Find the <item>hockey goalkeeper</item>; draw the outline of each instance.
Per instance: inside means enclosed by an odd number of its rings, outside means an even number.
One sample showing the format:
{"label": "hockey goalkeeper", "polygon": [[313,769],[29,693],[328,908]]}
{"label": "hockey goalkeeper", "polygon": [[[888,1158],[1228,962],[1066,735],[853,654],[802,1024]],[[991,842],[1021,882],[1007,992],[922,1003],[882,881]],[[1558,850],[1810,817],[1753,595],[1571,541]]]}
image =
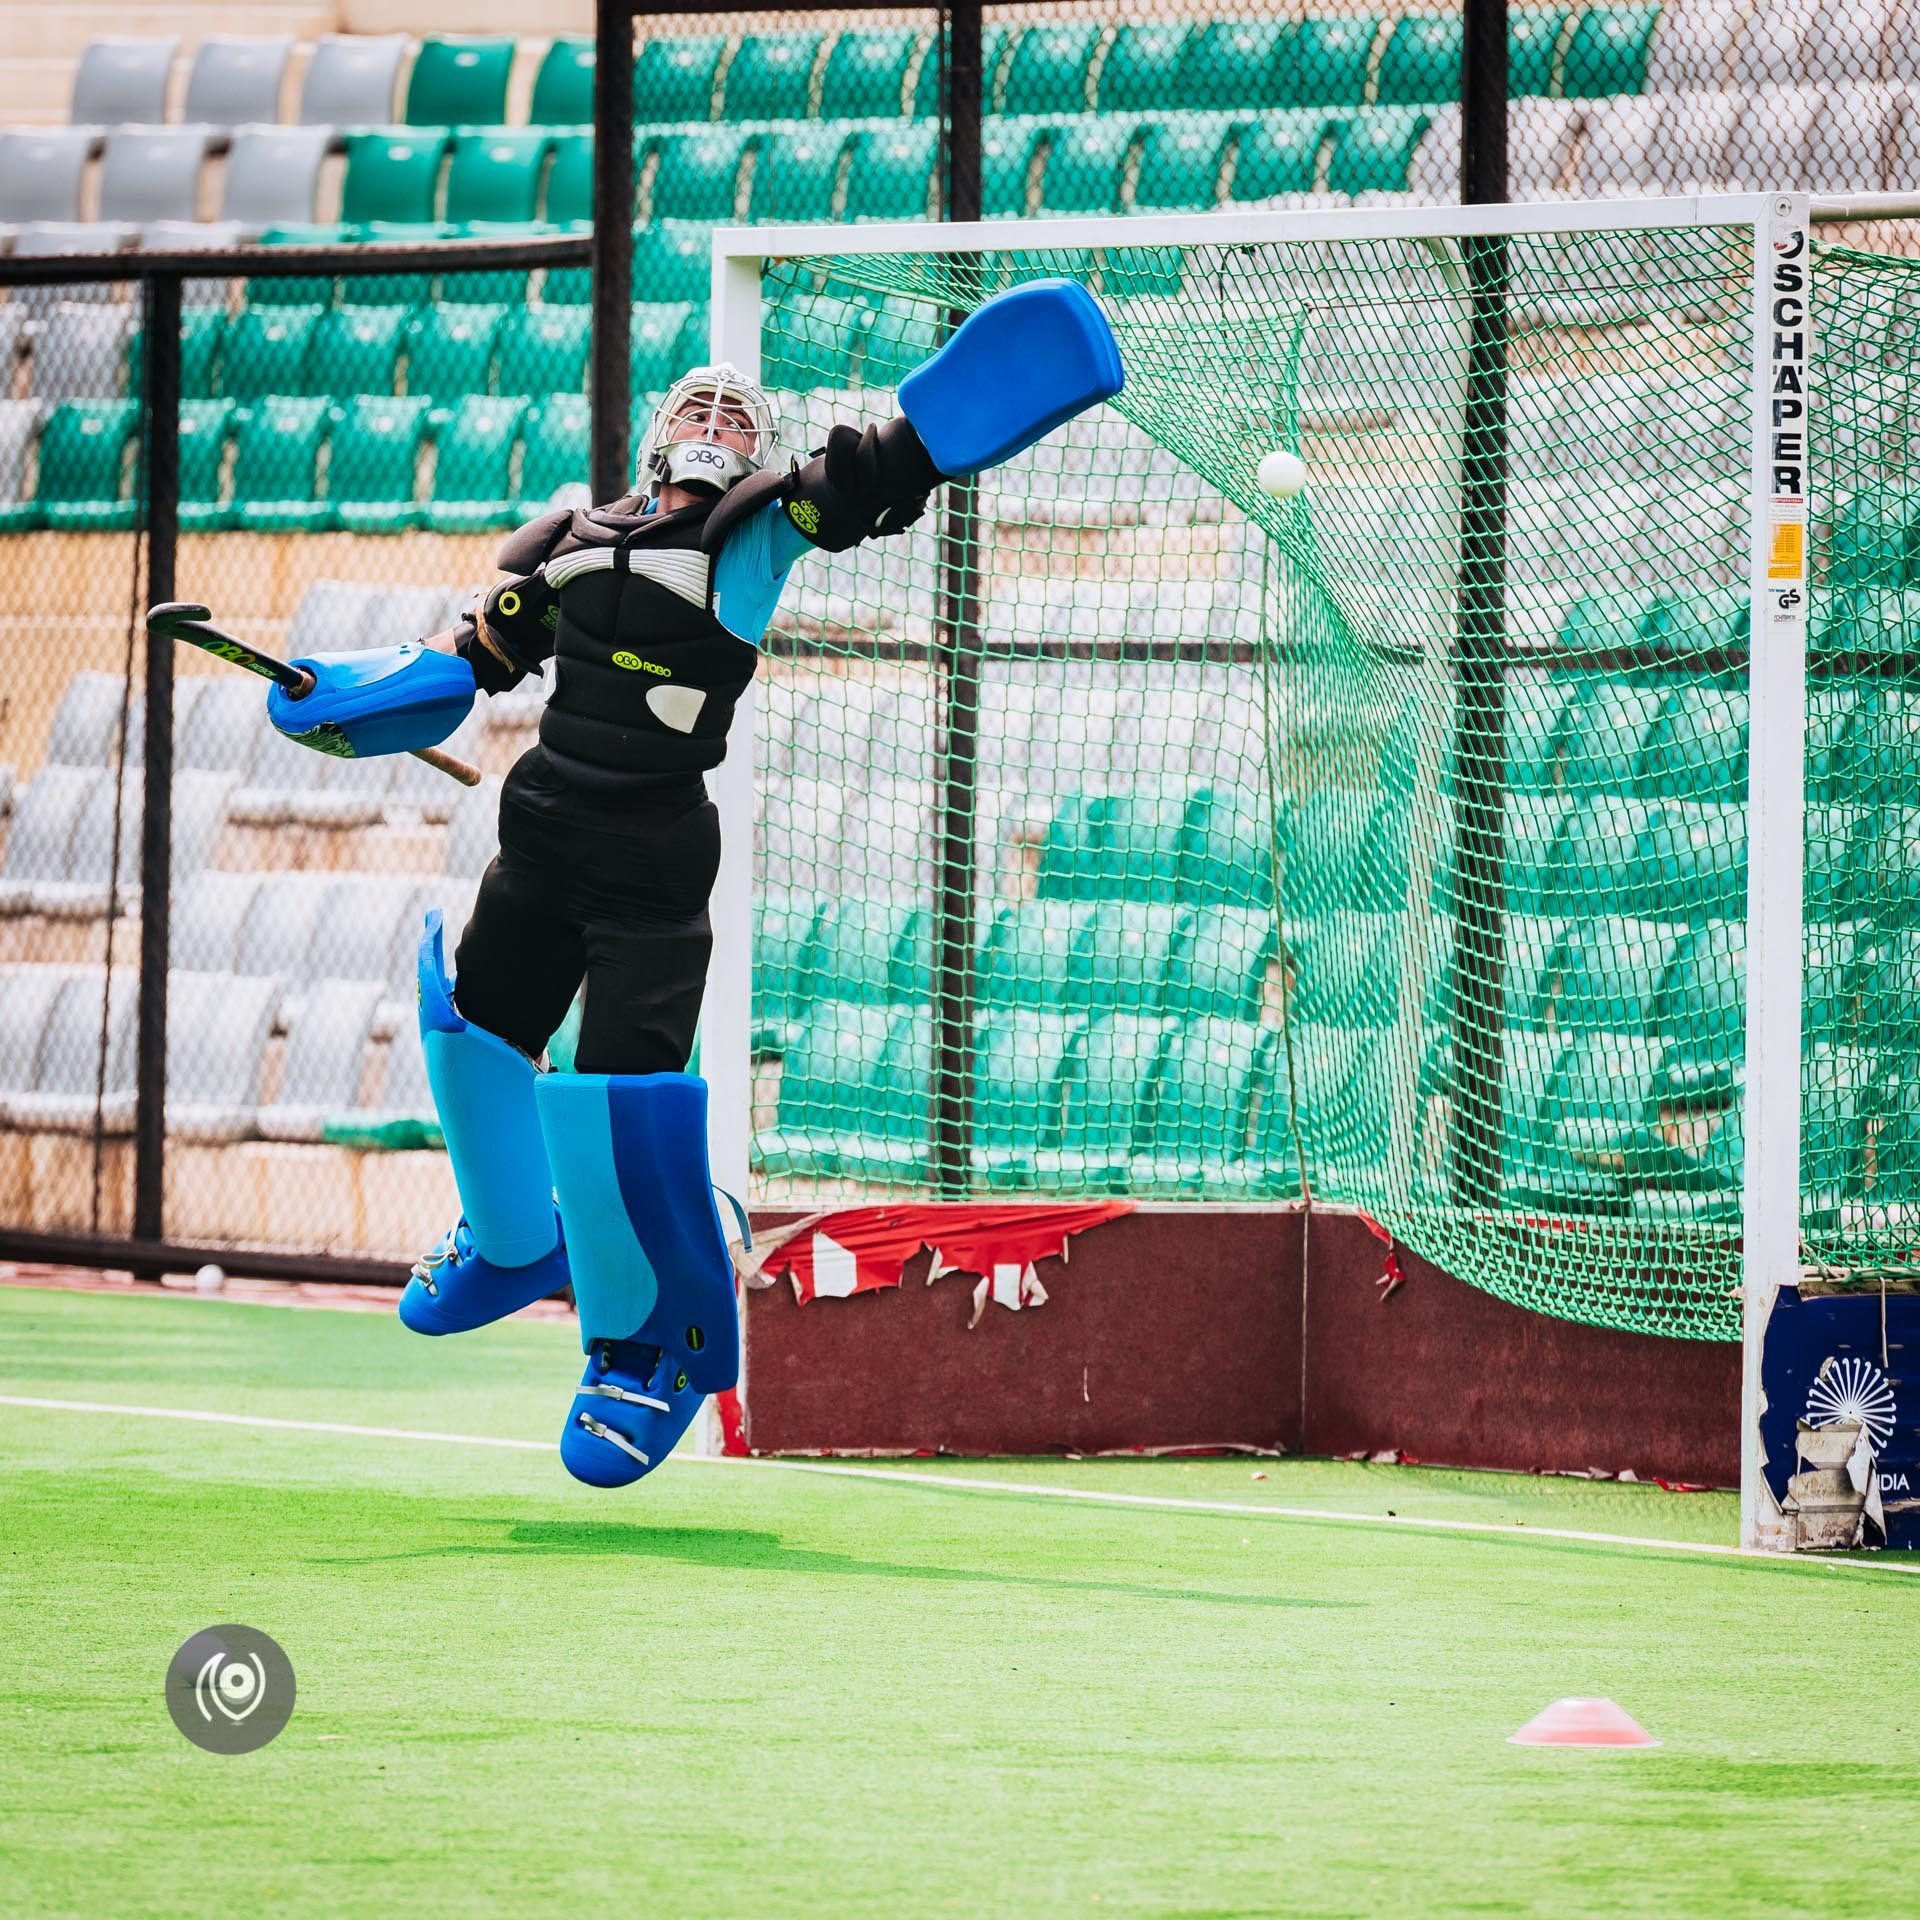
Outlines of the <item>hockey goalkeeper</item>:
{"label": "hockey goalkeeper", "polygon": [[[276,688],[268,700],[273,723],[296,738],[328,723],[394,752],[434,744],[460,724],[477,690],[498,694],[553,663],[538,739],[503,784],[498,844],[447,972],[439,913],[429,915],[419,962],[420,1021],[429,1075],[463,1215],[416,1266],[399,1308],[408,1327],[433,1335],[478,1328],[572,1282],[588,1364],[560,1440],[563,1463],[578,1479],[606,1487],[634,1481],[667,1455],[706,1396],[737,1379],[739,1344],[731,1261],[709,1178],[705,1082],[687,1074],[712,946],[707,904],[720,862],[719,822],[702,777],[723,760],[729,724],[792,566],[811,547],[835,553],[913,526],[942,482],[995,465],[1121,386],[1119,355],[1098,306],[1072,282],[1038,282],[989,301],[900,387],[901,414],[878,427],[835,426],[822,452],[782,471],[771,464],[777,425],[767,393],[726,364],[689,372],[662,400],[640,450],[638,491],[598,508],[550,511],[507,538],[498,563],[508,577],[478,596],[460,627],[386,659],[362,654],[302,658],[317,685],[296,704]],[[545,1047],[585,981],[575,1073],[543,1071]]]}

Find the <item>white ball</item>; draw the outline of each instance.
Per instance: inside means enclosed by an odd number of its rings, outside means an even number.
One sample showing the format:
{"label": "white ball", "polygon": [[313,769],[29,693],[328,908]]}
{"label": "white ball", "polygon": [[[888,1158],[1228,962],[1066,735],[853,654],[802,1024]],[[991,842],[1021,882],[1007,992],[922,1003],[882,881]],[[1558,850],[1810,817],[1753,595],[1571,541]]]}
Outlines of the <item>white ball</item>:
{"label": "white ball", "polygon": [[198,1293],[209,1294],[221,1292],[224,1288],[226,1277],[223,1269],[218,1264],[208,1263],[196,1271],[194,1278],[195,1288]]}
{"label": "white ball", "polygon": [[1290,498],[1300,493],[1307,483],[1307,468],[1298,455],[1285,449],[1277,449],[1262,456],[1256,471],[1257,483],[1264,492],[1275,497]]}

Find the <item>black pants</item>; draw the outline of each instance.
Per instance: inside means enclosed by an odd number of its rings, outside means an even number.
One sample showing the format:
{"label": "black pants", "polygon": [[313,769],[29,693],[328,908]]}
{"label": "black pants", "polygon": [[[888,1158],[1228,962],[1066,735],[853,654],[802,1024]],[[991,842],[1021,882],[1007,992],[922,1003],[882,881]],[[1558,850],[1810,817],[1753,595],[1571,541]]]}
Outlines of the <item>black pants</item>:
{"label": "black pants", "polygon": [[455,951],[455,999],[462,1016],[537,1058],[561,1022],[584,978],[586,995],[575,1065],[580,1072],[633,1075],[685,1071],[692,1049],[713,942],[707,908],[721,852],[718,813],[709,800],[681,795],[631,833],[599,833],[502,802],[499,852],[482,877],[473,912]]}

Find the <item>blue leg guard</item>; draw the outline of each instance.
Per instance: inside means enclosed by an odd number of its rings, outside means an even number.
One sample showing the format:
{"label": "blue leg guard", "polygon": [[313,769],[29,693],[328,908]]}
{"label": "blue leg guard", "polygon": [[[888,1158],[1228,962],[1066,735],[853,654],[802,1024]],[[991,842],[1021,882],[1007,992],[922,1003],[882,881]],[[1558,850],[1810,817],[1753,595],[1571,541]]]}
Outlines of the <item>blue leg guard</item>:
{"label": "blue leg guard", "polygon": [[540,1076],[535,1095],[566,1232],[587,1367],[561,1439],[562,1462],[576,1478],[599,1487],[629,1484],[663,1460],[690,1424],[705,1394],[732,1386],[739,1374],[739,1341],[733,1269],[711,1187],[706,1142],[707,1084],[690,1075],[575,1075]]}
{"label": "blue leg guard", "polygon": [[531,1062],[508,1042],[464,1020],[454,1008],[443,951],[441,913],[429,912],[419,954],[419,1015],[427,1070],[463,1209],[463,1217],[417,1265],[399,1304],[400,1317],[411,1330],[433,1335],[468,1330],[508,1315],[564,1286],[570,1277],[556,1216],[550,1173],[535,1103],[536,1070]]}

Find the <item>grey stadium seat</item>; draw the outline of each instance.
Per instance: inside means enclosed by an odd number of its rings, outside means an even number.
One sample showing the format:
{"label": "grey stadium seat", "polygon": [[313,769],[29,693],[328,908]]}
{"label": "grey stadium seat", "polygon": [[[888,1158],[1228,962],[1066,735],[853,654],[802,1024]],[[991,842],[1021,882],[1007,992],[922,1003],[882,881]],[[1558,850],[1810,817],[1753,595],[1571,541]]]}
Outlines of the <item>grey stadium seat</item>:
{"label": "grey stadium seat", "polygon": [[1688,92],[1665,95],[1652,154],[1654,179],[1661,189],[1682,192],[1718,186],[1725,182],[1728,144],[1745,103],[1739,97],[1720,93]]}
{"label": "grey stadium seat", "polygon": [[[118,252],[132,243],[134,231],[123,224],[103,222],[35,222],[19,229],[13,250],[16,257],[40,257],[73,253],[85,254]],[[37,322],[62,302],[111,303],[120,291],[111,282],[74,282],[15,289],[14,300]]]}
{"label": "grey stadium seat", "polygon": [[30,1090],[4,1096],[5,1119],[16,1128],[83,1133],[92,1129],[100,1077],[100,1042],[104,1001],[107,1033],[104,1093],[98,1104],[105,1131],[122,1134],[131,1127],[134,1111],[134,1044],[138,978],[131,970],[115,969],[109,993],[103,969],[91,967],[72,971],[48,1016]]}
{"label": "grey stadium seat", "polygon": [[99,181],[99,216],[103,219],[142,223],[158,220],[194,220],[198,211],[200,178],[210,136],[200,127],[124,127],[108,132]]}
{"label": "grey stadium seat", "polygon": [[34,1085],[36,1066],[54,1005],[73,973],[68,968],[30,965],[0,969],[0,1113],[9,1095],[27,1092]]}
{"label": "grey stadium seat", "polygon": [[307,961],[314,977],[372,983],[384,991],[396,977],[398,951],[411,943],[411,933],[418,920],[425,886],[418,875],[342,875],[323,921],[317,926]]}
{"label": "grey stadium seat", "polygon": [[320,919],[338,885],[338,877],[327,873],[287,872],[266,875],[242,926],[238,951],[238,971],[253,976],[278,977],[288,981],[304,981],[310,973],[308,960]]}
{"label": "grey stadium seat", "polygon": [[118,398],[128,383],[125,377],[133,326],[133,311],[130,304],[62,301],[43,320],[31,361],[31,386],[35,397],[47,404],[67,400],[109,400]]}
{"label": "grey stadium seat", "polygon": [[501,780],[490,777],[474,788],[461,790],[456,796],[443,849],[442,873],[455,878],[474,878],[480,875],[497,851]]}
{"label": "grey stadium seat", "polygon": [[1902,88],[1863,82],[1828,91],[1822,110],[1816,113],[1808,138],[1805,160],[1806,181],[1811,192],[1870,191],[1889,179],[1887,169],[1897,114],[1905,99]]}
{"label": "grey stadium seat", "polygon": [[330,127],[243,126],[235,132],[226,158],[220,217],[255,231],[279,224],[304,224],[315,219],[320,171],[329,147]]}
{"label": "grey stadium seat", "polygon": [[422,638],[448,626],[466,597],[462,592],[442,587],[398,587],[381,590],[369,611],[361,643],[370,648],[396,645]]}
{"label": "grey stadium seat", "polygon": [[255,1132],[262,1054],[275,1017],[280,983],[272,979],[241,977],[233,974],[172,971],[168,980],[166,1125],[169,1135],[216,1144],[249,1137]]}
{"label": "grey stadium seat", "polygon": [[[186,221],[160,220],[143,226],[137,244],[142,251],[163,252],[184,252],[226,250],[243,244],[248,237],[245,229],[236,221]],[[223,276],[182,282],[182,305],[195,307],[226,304],[228,284]]]}
{"label": "grey stadium seat", "polygon": [[36,887],[57,880],[64,874],[78,819],[95,789],[106,777],[98,767],[81,768],[43,765],[15,804],[3,863],[0,867],[0,914],[20,914],[33,912]]}
{"label": "grey stadium seat", "polygon": [[[388,809],[418,813],[424,820],[437,823],[450,822],[467,788],[409,754],[392,757],[392,781],[387,791]],[[442,744],[443,749],[456,757],[478,765],[487,716],[477,709],[484,703],[476,702],[476,708]]]}
{"label": "grey stadium seat", "polygon": [[80,218],[82,179],[91,148],[91,137],[82,129],[47,127],[0,132],[0,221],[19,223],[38,221],[74,222]]}
{"label": "grey stadium seat", "polygon": [[[57,706],[46,743],[45,760],[62,765],[99,768],[109,765],[117,747],[125,684],[118,675],[101,671],[80,671],[70,679]],[[141,704],[138,694],[127,704],[130,711]]]}
{"label": "grey stadium seat", "polygon": [[158,125],[166,122],[168,81],[179,37],[100,36],[88,41],[75,71],[70,117],[73,125],[106,128],[122,125]]}
{"label": "grey stadium seat", "polygon": [[[0,514],[25,501],[27,456],[37,425],[40,411],[36,403],[26,400],[0,399]],[[22,311],[18,318],[22,324],[25,317]]]}
{"label": "grey stadium seat", "polygon": [[265,1138],[290,1141],[317,1141],[330,1118],[359,1104],[361,1077],[381,986],[367,981],[324,979],[308,992],[298,1013],[290,1017],[281,1083],[274,1102],[258,1110],[257,1129]]}
{"label": "grey stadium seat", "polygon": [[1725,176],[1731,185],[1757,191],[1800,188],[1806,185],[1806,149],[1815,121],[1825,104],[1823,93],[1813,87],[1767,87],[1750,95],[1731,130],[1725,152]]}
{"label": "grey stadium seat", "polygon": [[1656,93],[1717,89],[1726,82],[1735,34],[1743,16],[1742,0],[1688,0],[1685,5],[1665,9],[1656,29],[1649,60],[1647,90]]}
{"label": "grey stadium seat", "polygon": [[[111,769],[100,772],[75,820],[60,873],[34,885],[32,911],[60,918],[99,918],[114,904],[116,889],[110,884],[113,874],[118,876],[117,899],[121,912],[137,909],[143,799],[138,772],[130,768],[118,783]],[[116,812],[118,816],[118,859],[114,858]]]}
{"label": "grey stadium seat", "polygon": [[174,893],[169,951],[174,964],[183,970],[201,972],[238,972],[241,932],[265,876],[255,873],[236,873],[205,869]]}
{"label": "grey stadium seat", "polygon": [[1615,197],[1652,191],[1649,152],[1660,122],[1661,98],[1649,95],[1619,97],[1591,103],[1586,114],[1585,131],[1575,171],[1574,193],[1583,198]]}
{"label": "grey stadium seat", "polygon": [[176,731],[175,760],[179,769],[237,772],[246,764],[259,728],[265,724],[264,696],[257,682],[225,677],[208,681]]}
{"label": "grey stadium seat", "polygon": [[280,119],[280,94],[293,43],[290,36],[211,35],[202,40],[193,55],[182,115],[189,124],[231,129],[254,123],[274,123]]}
{"label": "grey stadium seat", "polygon": [[399,69],[409,43],[406,35],[324,35],[317,41],[303,80],[298,118],[301,125],[335,127],[388,125],[392,122]]}
{"label": "grey stadium seat", "polygon": [[287,658],[313,652],[358,650],[370,645],[369,637],[385,588],[363,582],[322,579],[314,581],[304,593],[292,620],[287,638]]}

